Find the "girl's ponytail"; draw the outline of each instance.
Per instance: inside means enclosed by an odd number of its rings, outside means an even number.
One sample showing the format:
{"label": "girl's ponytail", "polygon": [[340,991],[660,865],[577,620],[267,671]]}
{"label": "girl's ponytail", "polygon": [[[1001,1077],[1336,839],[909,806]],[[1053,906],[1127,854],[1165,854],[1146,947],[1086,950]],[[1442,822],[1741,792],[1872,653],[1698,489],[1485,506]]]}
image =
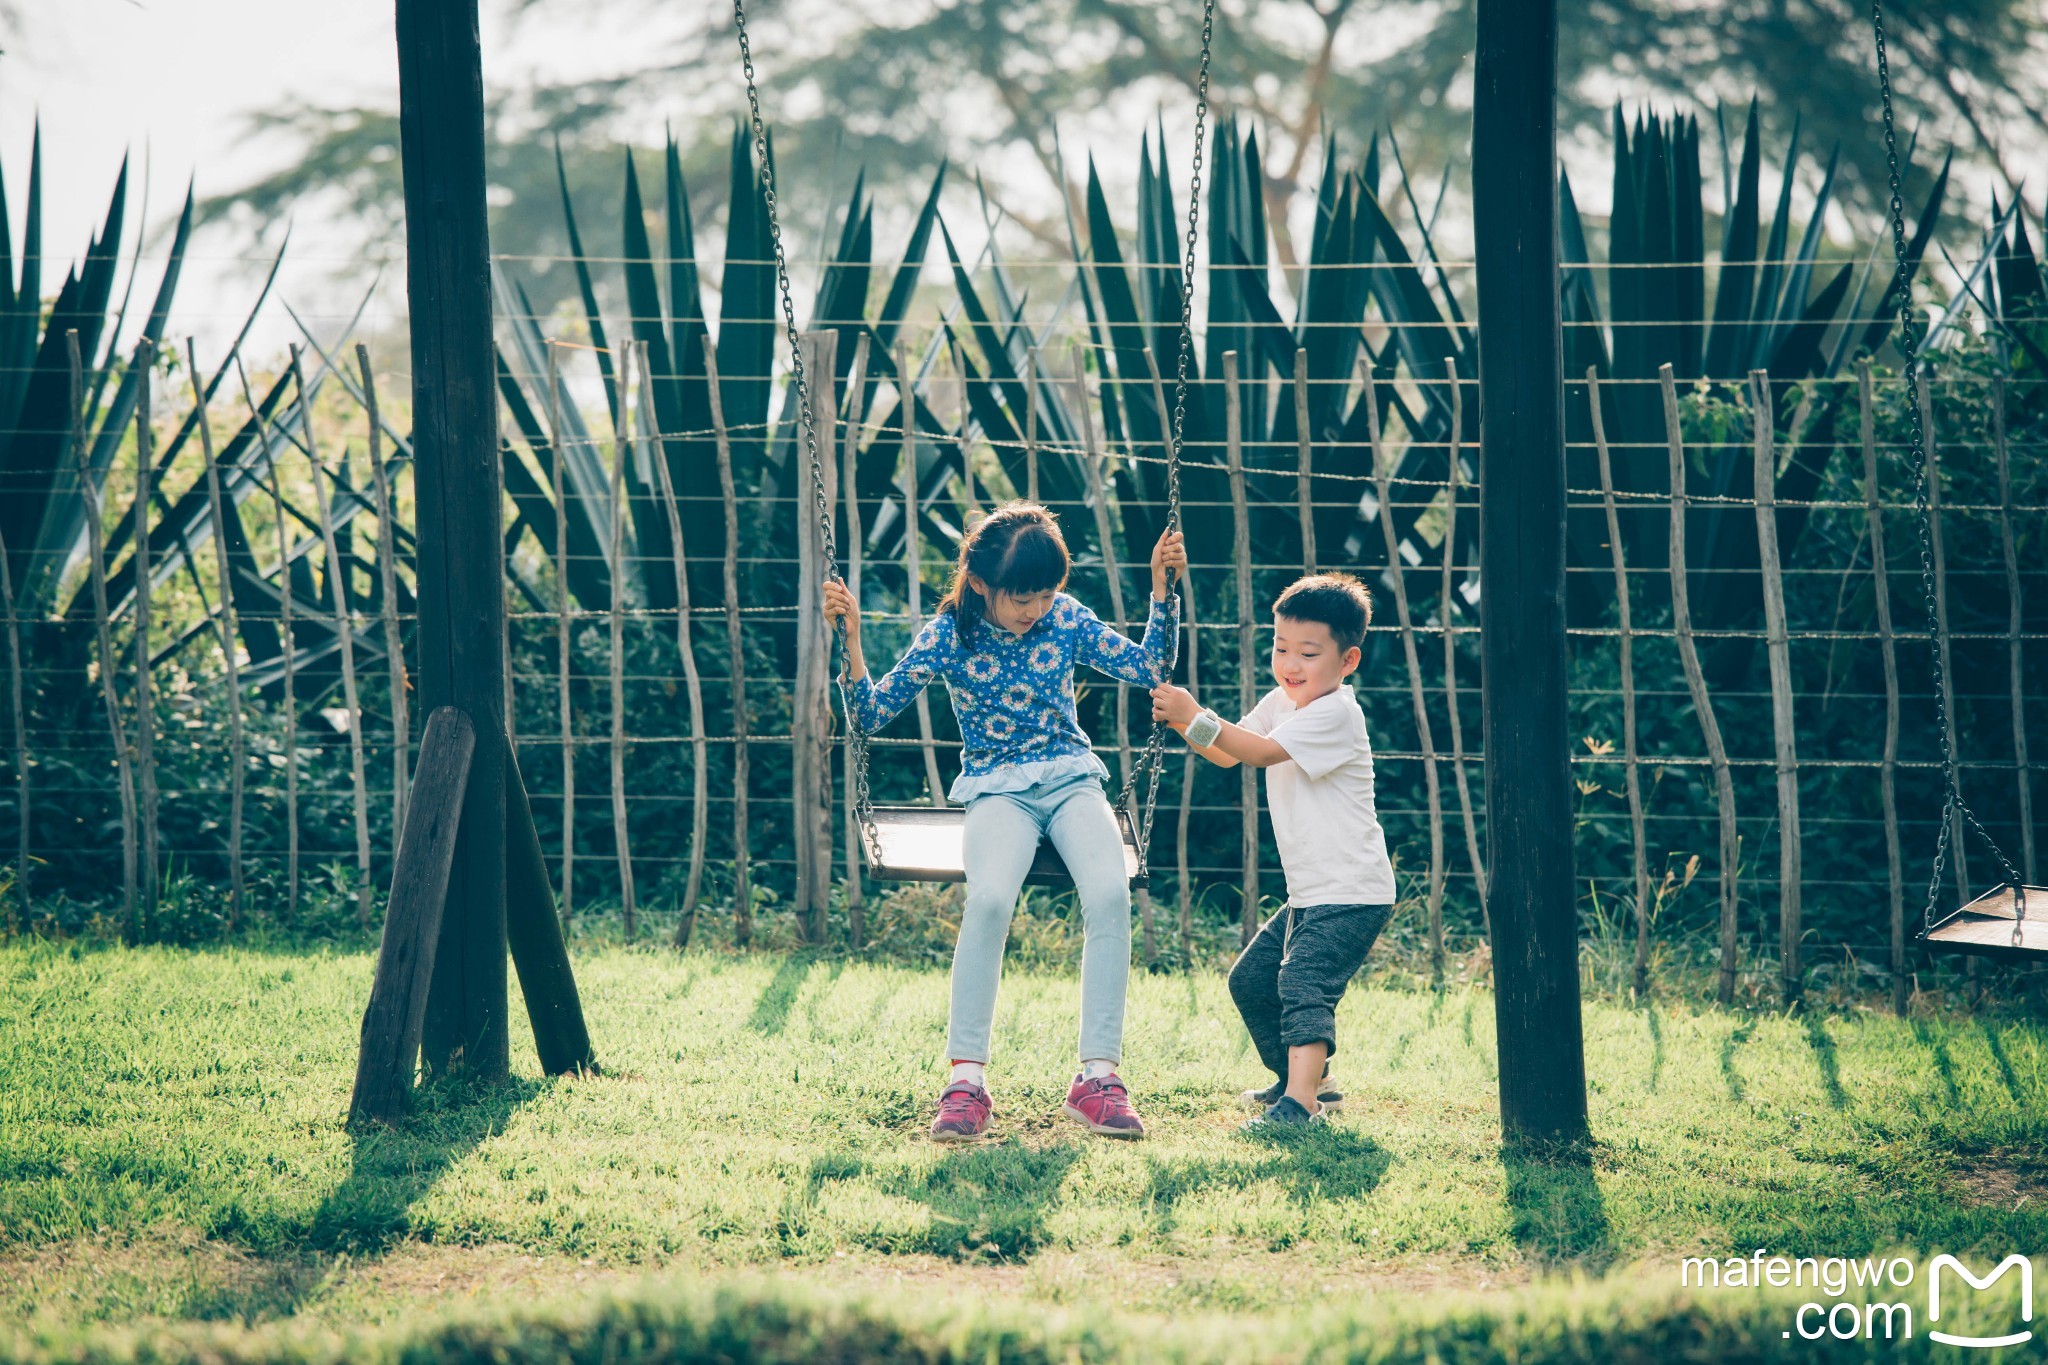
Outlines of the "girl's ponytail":
{"label": "girl's ponytail", "polygon": [[1015,499],[997,507],[964,535],[948,589],[936,608],[939,613],[953,615],[957,633],[964,642],[985,616],[988,604],[969,581],[970,575],[981,580],[991,592],[1007,592],[1019,596],[1064,588],[1071,560],[1055,516],[1042,505]]}

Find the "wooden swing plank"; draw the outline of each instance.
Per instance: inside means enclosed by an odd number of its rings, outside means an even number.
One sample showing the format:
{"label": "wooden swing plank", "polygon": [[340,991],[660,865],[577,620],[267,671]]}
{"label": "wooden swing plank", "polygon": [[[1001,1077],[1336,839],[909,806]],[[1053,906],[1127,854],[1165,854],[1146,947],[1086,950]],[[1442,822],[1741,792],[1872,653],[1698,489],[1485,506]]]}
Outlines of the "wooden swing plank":
{"label": "wooden swing plank", "polygon": [[[2026,887],[2027,916],[2021,921],[2014,888],[2002,885],[1958,910],[1919,936],[1929,949],[1972,954],[2010,961],[2037,961],[2048,957],[2048,887]],[[2019,943],[2014,942],[2015,921],[2020,931]]]}
{"label": "wooden swing plank", "polygon": [[[877,806],[872,808],[874,835],[868,842],[869,875],[879,880],[965,882],[964,809],[959,807]],[[1073,881],[1059,853],[1049,841],[1041,840],[1026,882],[1033,885],[1069,886]],[[1123,838],[1126,873],[1132,887],[1143,885],[1134,828],[1126,812],[1117,813]]]}

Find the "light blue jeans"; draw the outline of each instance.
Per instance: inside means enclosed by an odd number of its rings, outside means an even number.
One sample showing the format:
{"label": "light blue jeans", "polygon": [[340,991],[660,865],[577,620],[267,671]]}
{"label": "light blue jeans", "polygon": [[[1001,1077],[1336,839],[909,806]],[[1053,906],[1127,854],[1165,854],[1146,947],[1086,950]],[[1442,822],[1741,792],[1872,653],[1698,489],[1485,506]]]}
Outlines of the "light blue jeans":
{"label": "light blue jeans", "polygon": [[966,805],[964,836],[966,875],[965,905],[952,969],[948,1058],[986,1063],[1005,946],[1017,899],[1043,834],[1060,853],[1074,879],[1084,921],[1079,1040],[1080,1059],[1120,1060],[1131,947],[1131,900],[1120,831],[1098,776],[1084,774],[1044,782],[1017,792],[984,794]]}

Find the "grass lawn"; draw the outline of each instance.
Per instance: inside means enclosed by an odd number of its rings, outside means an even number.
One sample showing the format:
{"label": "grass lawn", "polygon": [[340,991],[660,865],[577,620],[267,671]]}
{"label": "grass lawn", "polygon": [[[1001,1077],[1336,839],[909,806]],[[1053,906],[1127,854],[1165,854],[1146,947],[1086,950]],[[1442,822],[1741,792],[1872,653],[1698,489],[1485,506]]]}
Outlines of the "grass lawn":
{"label": "grass lawn", "polygon": [[[19,942],[0,948],[0,1357],[129,1355],[144,1334],[158,1352],[352,1354],[461,1322],[545,1321],[562,1332],[606,1314],[667,1323],[671,1353],[710,1349],[717,1330],[802,1316],[815,1359],[824,1320],[912,1334],[924,1354],[1080,1356],[1360,1354],[1477,1332],[1467,1359],[1495,1359],[1504,1321],[1634,1333],[1607,1358],[1712,1359],[1656,1335],[1683,1316],[1685,1341],[1778,1345],[1790,1301],[1736,1289],[1679,1294],[1680,1257],[1977,1254],[1978,1265],[2048,1240],[2048,1031],[2015,1016],[1897,1018],[1861,1011],[1803,1018],[1588,1001],[1585,1029],[1594,1148],[1577,1162],[1505,1156],[1499,1139],[1491,995],[1473,986],[1431,994],[1387,973],[1353,990],[1340,1013],[1342,1119],[1292,1142],[1247,1138],[1234,1093],[1264,1079],[1217,976],[1134,976],[1124,1070],[1153,1134],[1141,1144],[1091,1138],[1057,1115],[1072,1066],[1077,989],[1070,973],[1009,972],[997,1020],[997,1142],[947,1150],[923,1137],[941,1080],[944,971],[792,956],[588,948],[577,965],[604,1076],[543,1081],[516,1018],[513,1085],[478,1097],[428,1091],[403,1127],[353,1138],[342,1126],[371,958],[364,954],[97,949]],[[844,1355],[913,1350],[875,1336]]]}

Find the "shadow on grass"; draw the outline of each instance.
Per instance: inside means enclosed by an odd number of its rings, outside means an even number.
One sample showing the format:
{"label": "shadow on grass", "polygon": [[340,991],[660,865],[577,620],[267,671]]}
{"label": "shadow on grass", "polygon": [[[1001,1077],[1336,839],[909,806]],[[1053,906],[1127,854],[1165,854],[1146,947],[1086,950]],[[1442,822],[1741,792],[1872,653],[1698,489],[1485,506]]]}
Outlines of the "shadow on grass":
{"label": "shadow on grass", "polygon": [[502,1131],[517,1110],[546,1084],[523,1078],[492,1084],[456,1078],[422,1087],[415,1095],[411,1112],[396,1125],[350,1132],[350,1172],[309,1217],[298,1244],[305,1250],[356,1255],[381,1253],[411,1232],[411,1208],[450,1167],[490,1137]]}
{"label": "shadow on grass", "polygon": [[1546,1143],[1525,1141],[1506,1143],[1501,1150],[1513,1235],[1529,1259],[1547,1262],[1576,1262],[1594,1275],[1605,1273],[1616,1257],[1611,1228],[1595,1174],[1590,1147],[1584,1143]]}
{"label": "shadow on grass", "polygon": [[816,965],[816,959],[810,956],[786,955],[779,960],[773,975],[757,1000],[747,1024],[749,1030],[769,1036],[779,1035],[786,1026],[797,996]]}
{"label": "shadow on grass", "polygon": [[1935,1073],[1944,1088],[1947,1104],[1952,1108],[1961,1104],[1960,1090],[1956,1082],[1954,1066],[1945,1038],[1924,1019],[1916,1017],[1912,1020],[1912,1030],[1917,1041],[1927,1049]]}
{"label": "shadow on grass", "polygon": [[1848,1108],[1848,1098],[1841,1081],[1836,1046],[1826,1029],[1824,1020],[1815,1012],[1803,1012],[1803,1024],[1807,1041],[1814,1054],[1823,1088],[1829,1105],[1838,1110]]}
{"label": "shadow on grass", "polygon": [[1659,1090],[1665,1058],[1665,1050],[1659,1011],[1655,1006],[1646,1004],[1639,1009],[1645,1020],[1651,1044],[1651,1062],[1647,1088],[1652,1094]]}
{"label": "shadow on grass", "polygon": [[1048,1216],[1060,1201],[1064,1179],[1083,1151],[1076,1143],[1038,1149],[1007,1143],[968,1147],[948,1152],[936,1163],[881,1167],[848,1152],[814,1158],[806,1175],[801,1209],[784,1214],[795,1232],[801,1233],[809,1209],[827,1184],[872,1176],[880,1191],[925,1205],[933,1215],[926,1226],[900,1229],[876,1228],[852,1237],[868,1249],[891,1254],[919,1253],[968,1259],[1022,1261],[1036,1252],[1049,1240]]}
{"label": "shadow on grass", "polygon": [[1720,1056],[1720,1067],[1731,1098],[1740,1102],[1745,1096],[1743,1082],[1735,1065],[1736,1055],[1740,1048],[1751,1040],[1759,1023],[1755,1017],[1751,1017],[1735,1028],[1724,1041]]}

